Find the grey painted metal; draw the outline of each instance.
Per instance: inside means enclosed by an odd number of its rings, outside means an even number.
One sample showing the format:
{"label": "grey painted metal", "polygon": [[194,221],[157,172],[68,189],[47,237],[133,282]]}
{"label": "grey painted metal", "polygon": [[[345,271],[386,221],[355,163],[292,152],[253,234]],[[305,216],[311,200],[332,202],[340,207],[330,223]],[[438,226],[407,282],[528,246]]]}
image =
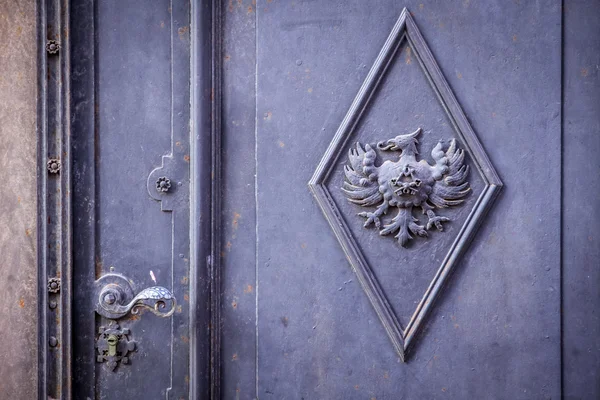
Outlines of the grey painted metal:
{"label": "grey painted metal", "polygon": [[[548,182],[560,182],[561,159],[548,154],[560,154],[561,2],[482,4],[437,1],[317,2],[272,1],[249,8],[249,4],[225,4],[224,58],[223,262],[223,393],[225,398],[453,398],[560,398],[560,193],[548,191]],[[316,203],[303,187],[314,171],[404,6],[407,6],[474,130],[500,173],[506,189],[477,232],[423,326],[422,335],[407,363],[400,360]],[[338,188],[343,184],[344,159],[338,159],[330,178],[332,197],[366,257],[401,323],[407,322],[435,273],[428,265],[439,266],[478,197],[468,195],[465,205],[454,209],[456,223],[446,224],[444,234],[432,233],[427,241],[416,241],[403,253],[393,240],[383,240],[355,221],[358,207],[350,205]],[[434,134],[422,136],[421,149],[433,148],[439,139],[452,139],[452,126],[412,52],[402,47],[366,111],[354,137],[346,144],[375,143],[391,132],[413,132],[416,123],[427,123]],[[477,173],[468,175],[474,193],[482,193],[486,183]]]}
{"label": "grey painted metal", "polygon": [[[446,280],[502,186],[501,182],[431,53],[406,7],[401,13],[390,33],[309,183],[310,188],[337,237],[360,282],[398,353],[402,360]],[[327,186],[332,171],[343,149],[348,148],[347,143],[353,136],[363,114],[369,110],[370,103],[391,66],[399,59],[398,54],[403,45],[406,52],[412,51],[447,114],[447,118],[472,159],[485,184],[471,212],[440,265],[408,323],[401,325],[373,270],[374,266],[370,266],[359,244],[349,229],[348,224]],[[345,182],[342,190],[351,203],[361,205],[372,196],[379,196],[383,202],[375,213],[358,212],[358,216],[368,217],[365,227],[373,222],[380,229],[380,216],[388,211],[388,205],[400,207],[399,213],[390,224],[382,227],[381,236],[401,230],[397,237],[401,246],[405,246],[411,237],[408,230],[412,228],[415,235],[426,236],[427,232],[413,222],[412,203],[398,198],[380,181],[380,177],[390,173],[402,164],[407,172],[423,165],[418,163],[407,165],[404,157],[413,158],[419,153],[416,146],[418,135],[422,132],[420,127],[412,134],[400,135],[393,139],[378,142],[377,147],[381,150],[397,150],[402,153],[397,163],[387,161],[379,167],[375,167],[376,152],[368,145],[366,154],[359,143],[348,151],[352,167],[345,167],[343,176],[350,180],[353,172],[358,186],[349,186]],[[433,212],[433,207],[444,207],[461,204],[471,188],[460,176],[460,171],[468,173],[469,164],[463,164],[464,156],[461,149],[456,151],[458,164],[454,171],[445,164],[454,160],[456,139],[452,138],[450,148],[454,150],[441,151],[442,141],[438,142],[432,153],[435,164],[433,174],[428,170],[419,176],[430,191],[414,205],[425,206],[423,214],[427,213],[431,221],[437,221],[438,230],[442,230],[440,219]],[[448,178],[458,179],[458,190],[451,190],[448,185],[440,186]],[[389,136],[398,129],[391,124],[385,134]],[[358,194],[368,191],[370,186],[374,191],[363,197]],[[393,251],[385,254],[386,258],[393,257]],[[407,226],[400,226],[403,217]],[[374,181],[369,187],[369,179]]]}
{"label": "grey painted metal", "polygon": [[[190,124],[191,73],[211,76],[212,55],[207,56],[208,68],[191,63],[190,2],[97,2],[92,0],[75,2],[71,16],[73,45],[80,57],[72,60],[74,181],[73,233],[76,242],[74,257],[75,275],[73,281],[75,292],[73,336],[75,340],[74,398],[203,398],[210,392],[209,377],[210,350],[209,335],[210,306],[207,261],[210,250],[210,225],[203,221],[210,213],[210,199],[195,185],[190,191],[190,182],[210,182],[211,163],[199,157],[197,148],[204,146],[212,131],[196,136],[197,126]],[[210,115],[209,91],[202,90],[203,115]],[[201,30],[194,26],[194,35],[210,37],[210,24]],[[150,312],[137,313],[138,306],[147,307],[167,318],[157,318]],[[168,309],[160,309],[161,304],[171,302]],[[200,122],[199,114],[194,112],[194,122]]]}
{"label": "grey painted metal", "polygon": [[41,0],[38,4],[38,119],[37,123],[38,153],[38,221],[37,225],[38,275],[38,399],[54,398],[71,399],[72,336],[71,328],[72,290],[71,176],[70,85],[70,48],[68,35],[69,27],[69,1]]}
{"label": "grey painted metal", "polygon": [[[597,193],[595,179],[580,181],[581,155],[594,159],[597,116],[592,105],[598,84],[593,47],[585,39],[597,24],[598,7],[576,5],[563,21],[559,1],[472,4],[440,1],[327,1],[216,2],[47,0],[40,9],[39,192],[40,398],[241,398],[347,398],[593,398],[597,391],[597,318],[583,314],[598,304],[598,285],[593,283],[597,245],[593,222],[574,223],[579,205],[566,188]],[[456,136],[456,113],[447,112],[449,97],[463,106],[457,143],[465,151],[472,191],[461,206],[449,209],[453,220],[424,240],[414,240],[405,248],[362,227],[358,207],[348,203],[342,192],[346,159],[338,157],[326,182],[341,219],[372,268],[372,280],[380,285],[381,302],[405,327],[440,265],[490,183],[499,185],[498,176],[474,173],[482,164],[463,133],[472,126],[507,186],[455,268],[426,319],[421,319],[422,330],[410,359],[402,363],[314,199],[305,186],[330,143],[404,5],[408,7],[447,82],[441,87],[420,69],[423,53],[401,42],[348,141],[337,150],[344,155],[356,142],[373,143],[426,124],[432,132],[419,137],[421,151]],[[99,300],[116,305],[120,291],[104,291],[106,285],[121,285],[127,300],[155,284],[165,286],[179,301],[172,318],[160,319],[147,312],[111,320],[93,312]],[[45,14],[71,29],[47,51]],[[433,164],[426,151],[419,156]]]}
{"label": "grey painted metal", "polygon": [[[600,97],[600,3],[593,1],[564,1],[563,28],[563,140],[562,155],[563,165],[562,188],[562,286],[563,300],[561,309],[563,331],[562,333],[563,399],[600,399],[600,268],[600,236],[597,230],[600,213]],[[584,194],[594,201],[581,201],[579,194]]]}

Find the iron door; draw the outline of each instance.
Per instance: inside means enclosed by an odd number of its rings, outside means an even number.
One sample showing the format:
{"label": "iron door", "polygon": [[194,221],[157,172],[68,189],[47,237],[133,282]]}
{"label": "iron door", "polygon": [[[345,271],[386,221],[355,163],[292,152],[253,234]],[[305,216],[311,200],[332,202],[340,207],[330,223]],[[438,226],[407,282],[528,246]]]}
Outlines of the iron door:
{"label": "iron door", "polygon": [[[210,199],[198,199],[208,179],[199,176],[200,165],[190,160],[204,160],[194,133],[205,128],[201,113],[191,111],[190,101],[207,101],[192,96],[192,73],[201,67],[191,65],[191,4],[187,1],[54,1],[40,2],[40,29],[48,40],[42,48],[41,101],[43,119],[40,149],[49,162],[43,162],[41,225],[47,226],[41,236],[41,300],[40,369],[40,398],[107,399],[176,399],[201,398],[210,392],[208,385],[210,348],[207,252],[211,242],[203,232],[210,226]],[[193,114],[196,125],[189,124]]]}
{"label": "iron door", "polygon": [[565,15],[560,1],[469,2],[429,1],[192,0],[39,0],[38,165],[39,399],[544,399],[597,397],[597,339],[600,325],[593,311],[599,305],[596,227],[597,207],[585,206],[590,221],[568,222],[579,206],[569,191],[598,193],[598,174],[581,179],[582,161],[599,152],[597,114],[586,107],[598,100],[597,48],[576,37],[588,34],[597,5],[577,6]]}
{"label": "iron door", "polygon": [[275,1],[229,2],[223,5],[223,153],[222,266],[223,279],[222,396],[228,399],[547,399],[561,396],[560,244],[561,193],[547,185],[561,180],[561,53],[561,2],[335,1]]}

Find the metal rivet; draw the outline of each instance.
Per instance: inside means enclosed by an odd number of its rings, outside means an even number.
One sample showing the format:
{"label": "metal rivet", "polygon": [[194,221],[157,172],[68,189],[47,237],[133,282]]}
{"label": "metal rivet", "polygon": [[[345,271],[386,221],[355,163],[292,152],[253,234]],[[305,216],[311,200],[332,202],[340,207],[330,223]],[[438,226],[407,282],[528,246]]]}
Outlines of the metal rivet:
{"label": "metal rivet", "polygon": [[165,177],[159,177],[157,181],[156,182],[156,188],[158,192],[164,192],[162,193],[168,192],[171,187],[171,182],[169,178]]}
{"label": "metal rivet", "polygon": [[49,308],[51,309],[55,309],[57,306],[57,302],[55,301],[50,301],[49,304]]}
{"label": "metal rivet", "polygon": [[50,173],[55,174],[59,172],[61,168],[61,163],[59,159],[56,159],[52,158],[48,160],[47,164],[47,168]]}
{"label": "metal rivet", "polygon": [[109,293],[105,295],[104,300],[107,304],[114,304],[116,300],[116,298],[114,294],[113,293]]}
{"label": "metal rivet", "polygon": [[57,293],[60,291],[60,287],[61,281],[60,283],[60,278],[50,278],[47,285],[49,293]]}
{"label": "metal rivet", "polygon": [[52,336],[49,339],[49,343],[50,347],[56,347],[58,345],[58,341],[56,337]]}
{"label": "metal rivet", "polygon": [[59,52],[60,48],[60,44],[58,41],[54,40],[49,40],[46,45],[46,49],[49,54],[56,54]]}

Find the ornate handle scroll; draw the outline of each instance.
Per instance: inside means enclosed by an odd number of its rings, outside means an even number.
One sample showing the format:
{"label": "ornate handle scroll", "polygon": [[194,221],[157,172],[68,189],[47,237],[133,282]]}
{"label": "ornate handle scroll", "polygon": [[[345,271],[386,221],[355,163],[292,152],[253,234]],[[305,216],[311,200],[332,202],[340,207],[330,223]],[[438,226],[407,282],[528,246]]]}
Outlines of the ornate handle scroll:
{"label": "ornate handle scroll", "polygon": [[[169,317],[174,313],[176,306],[176,300],[172,293],[166,288],[159,286],[150,287],[143,290],[137,295],[126,305],[122,305],[117,302],[114,292],[115,288],[111,285],[107,285],[100,295],[99,301],[102,308],[113,315],[125,316],[130,312],[137,315],[142,307],[148,309],[156,315],[160,317]],[[168,301],[171,306],[166,310],[164,310],[167,306]]]}
{"label": "ornate handle scroll", "polygon": [[98,300],[96,311],[100,314],[111,319],[117,319],[123,317],[128,314],[137,314],[144,308],[149,310],[154,314],[160,317],[169,317],[176,311],[176,299],[172,292],[161,286],[148,287],[140,292],[132,298],[132,289],[128,282],[124,277],[116,275],[102,277],[108,279],[102,279],[96,282],[104,281],[99,289]]}

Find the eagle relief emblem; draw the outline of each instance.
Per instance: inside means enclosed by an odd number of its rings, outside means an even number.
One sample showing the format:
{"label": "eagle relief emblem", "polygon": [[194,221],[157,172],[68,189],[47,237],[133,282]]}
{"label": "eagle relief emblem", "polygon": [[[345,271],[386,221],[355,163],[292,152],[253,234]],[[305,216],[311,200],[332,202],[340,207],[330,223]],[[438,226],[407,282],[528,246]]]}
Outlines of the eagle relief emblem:
{"label": "eagle relief emblem", "polygon": [[[434,210],[462,204],[471,188],[466,180],[469,170],[469,166],[464,164],[465,152],[457,147],[453,138],[445,151],[441,141],[433,148],[431,155],[436,164],[432,165],[424,159],[418,160],[417,137],[423,131],[419,128],[411,134],[399,135],[392,139],[378,143],[377,148],[381,151],[399,151],[398,161],[386,161],[377,167],[376,162],[377,152],[367,143],[364,149],[359,142],[349,152],[349,165],[344,166],[345,178],[342,190],[350,202],[365,207],[377,207],[374,211],[362,212],[357,215],[366,218],[364,228],[374,224],[382,235],[397,233],[395,237],[403,248],[414,236],[427,237],[428,231],[434,227],[439,231],[443,231],[442,223],[451,221],[448,217],[436,215]],[[397,208],[397,214],[387,223],[382,224],[381,218],[393,207]],[[413,208],[420,208],[423,215],[427,216],[426,225],[420,225],[420,220],[413,215]]]}

